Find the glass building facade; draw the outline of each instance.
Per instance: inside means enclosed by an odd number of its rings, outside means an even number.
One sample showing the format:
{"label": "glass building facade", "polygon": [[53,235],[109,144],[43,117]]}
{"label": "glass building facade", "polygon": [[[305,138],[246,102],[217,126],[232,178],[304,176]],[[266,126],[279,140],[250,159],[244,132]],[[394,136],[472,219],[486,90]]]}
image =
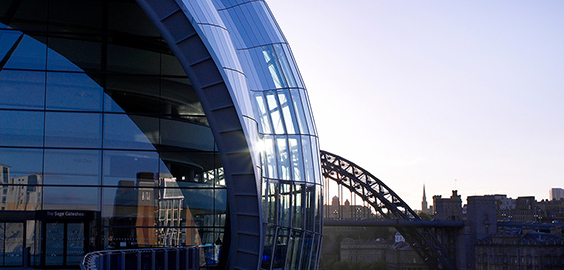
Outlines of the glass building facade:
{"label": "glass building facade", "polygon": [[221,269],[316,269],[321,240],[322,186],[317,135],[306,91],[288,45],[264,1],[192,0],[130,1],[126,0],[7,0],[0,4],[0,267],[25,266],[28,255],[30,266],[62,268],[77,266],[84,254],[94,250],[221,245],[220,256],[204,262]]}

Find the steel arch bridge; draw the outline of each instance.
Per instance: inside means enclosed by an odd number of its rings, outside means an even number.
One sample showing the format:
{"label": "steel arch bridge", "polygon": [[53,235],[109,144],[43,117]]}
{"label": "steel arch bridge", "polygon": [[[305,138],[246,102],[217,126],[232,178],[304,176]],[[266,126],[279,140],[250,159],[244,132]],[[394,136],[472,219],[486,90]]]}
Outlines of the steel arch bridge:
{"label": "steel arch bridge", "polygon": [[[380,215],[386,219],[392,219],[408,221],[420,221],[421,219],[398,195],[380,180],[367,171],[353,163],[337,155],[324,151],[320,151],[321,159],[322,172],[325,178],[333,180],[345,187],[358,196],[377,211]],[[412,246],[425,262],[430,269],[442,269],[455,270],[456,266],[448,255],[447,250],[442,243],[438,241],[430,228],[418,227],[395,227]]]}

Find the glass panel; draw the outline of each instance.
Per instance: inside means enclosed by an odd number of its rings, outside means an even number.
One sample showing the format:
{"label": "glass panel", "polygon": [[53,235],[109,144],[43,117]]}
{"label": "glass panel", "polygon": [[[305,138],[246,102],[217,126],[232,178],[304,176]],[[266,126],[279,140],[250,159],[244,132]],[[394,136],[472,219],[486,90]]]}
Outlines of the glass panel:
{"label": "glass panel", "polygon": [[305,115],[307,120],[306,121],[308,125],[309,130],[309,134],[313,135],[317,134],[313,117],[313,113],[312,113],[308,96],[306,91],[304,90],[305,91],[301,91],[300,96],[302,100],[302,104]]}
{"label": "glass panel", "polygon": [[301,101],[299,93],[299,90],[295,89],[291,89],[290,91],[291,93],[293,105],[294,105],[295,115],[297,119],[297,123],[298,123],[301,134],[309,134],[309,131],[303,107]]}
{"label": "glass panel", "polygon": [[1,222],[0,223],[0,266],[4,266],[4,262],[5,250],[4,248],[5,244],[5,223]]}
{"label": "glass panel", "polygon": [[103,89],[87,75],[83,73],[74,73],[48,72],[47,77],[46,104],[47,109],[60,110],[102,111],[102,107]]}
{"label": "glass panel", "polygon": [[315,185],[308,185],[307,187],[306,185],[305,198],[305,229],[310,231],[314,231],[314,223],[316,212],[316,194]]}
{"label": "glass panel", "polygon": [[167,118],[182,119],[192,122],[200,123],[206,125],[208,125],[204,110],[190,81],[185,77],[175,78],[163,78],[159,81],[161,102],[161,107],[160,111],[163,116]]}
{"label": "glass panel", "polygon": [[46,223],[46,237],[45,260],[45,265],[63,265],[64,247],[64,223]]}
{"label": "glass panel", "polygon": [[309,136],[302,136],[302,145],[304,161],[305,172],[305,176],[306,176],[305,180],[310,183],[315,181],[312,154],[312,147],[311,143],[310,138]]}
{"label": "glass panel", "polygon": [[278,219],[277,221],[279,205],[278,197],[279,199],[278,192],[278,183],[273,181],[270,181],[268,185],[268,203],[267,201],[268,206],[267,208],[268,214],[266,215],[267,219],[266,219],[268,223],[273,224],[278,224]]}
{"label": "glass panel", "polygon": [[321,169],[320,164],[321,164],[321,160],[319,148],[319,142],[317,137],[310,137],[312,142],[313,148],[312,153],[313,161],[314,175],[315,179],[315,183],[320,184],[322,184],[323,179],[322,181]]}
{"label": "glass panel", "polygon": [[263,141],[264,139],[264,146],[267,163],[267,177],[272,178],[278,178],[277,164],[276,161],[276,152],[274,146],[274,140],[273,136],[264,136]]}
{"label": "glass panel", "polygon": [[280,110],[278,106],[278,102],[276,96],[273,92],[265,92],[266,97],[268,105],[269,111],[272,121],[272,126],[273,124],[275,134],[285,134],[285,131],[282,116]]}
{"label": "glass panel", "polygon": [[[27,175],[36,174],[42,172],[43,162],[43,150],[41,149],[8,148],[0,148],[0,167],[8,166],[4,168],[8,169],[9,166],[9,171],[8,175],[4,176],[6,179],[0,181],[4,183],[15,183],[12,178],[16,178],[23,177]],[[37,184],[41,184],[41,182],[37,182]]]}
{"label": "glass panel", "polygon": [[43,109],[45,105],[44,103],[45,93],[45,72],[22,71],[6,70],[0,70],[0,90],[2,94],[2,98],[0,100],[0,108]]}
{"label": "glass panel", "polygon": [[128,181],[134,184],[139,182],[143,182],[152,181],[156,181],[158,176],[159,160],[156,152],[126,151],[104,151],[103,158],[103,185],[109,185],[118,186],[120,181]]}
{"label": "glass panel", "polygon": [[285,124],[288,134],[295,134],[299,133],[297,122],[294,116],[294,111],[291,103],[289,94],[287,90],[283,90],[285,91],[279,91],[278,93],[278,97],[280,102],[280,106],[282,110],[284,118]]}
{"label": "glass panel", "polygon": [[[186,226],[191,226],[196,225],[200,227],[204,226],[206,227],[213,226],[214,222],[214,198],[213,189],[189,189],[184,189],[178,190],[175,192],[181,192],[185,206],[187,216],[191,216],[190,220],[194,220],[194,224],[186,224]],[[226,205],[220,202],[219,202],[219,205],[217,205],[224,214]],[[215,240],[213,238],[212,242]]]}
{"label": "glass panel", "polygon": [[272,262],[274,244],[276,239],[275,238],[276,227],[274,226],[268,226],[266,230],[265,237],[265,241],[261,267],[264,269],[270,269],[270,266]]}
{"label": "glass panel", "polygon": [[159,93],[161,86],[161,82],[157,76],[147,76],[120,74],[118,75],[110,75],[106,76],[106,82],[105,111],[122,112],[157,115],[159,112]]}
{"label": "glass panel", "polygon": [[[158,119],[146,117],[133,117],[123,114],[106,114],[104,118],[104,148],[136,149],[152,150],[155,149],[151,140],[158,140]],[[143,128],[147,131],[146,135],[141,128]],[[155,133],[151,133],[150,130],[155,131]]]}
{"label": "glass panel", "polygon": [[6,64],[4,68],[39,70],[45,70],[46,65],[46,61],[47,47],[42,43],[26,35],[21,40],[17,47]]}
{"label": "glass panel", "polygon": [[303,185],[299,184],[294,184],[294,189],[292,193],[293,194],[292,199],[293,208],[292,227],[297,228],[302,228],[304,227],[303,222],[304,222],[303,215],[304,211],[303,210]]}
{"label": "glass panel", "polygon": [[[58,70],[65,71],[84,72],[83,70],[62,55],[58,53],[51,48],[49,48],[47,54],[47,70]],[[48,38],[51,47],[53,44],[54,38]],[[66,53],[68,54],[68,50]],[[99,59],[98,60],[99,65]]]}
{"label": "glass panel", "polygon": [[0,145],[13,146],[28,146],[43,147],[44,112],[12,111],[0,111],[0,126],[2,127],[0,130]]}
{"label": "glass panel", "polygon": [[269,71],[273,81],[276,88],[281,88],[288,87],[282,71],[279,64],[274,51],[271,45],[267,45],[262,47],[262,51],[264,59],[266,62]]}
{"label": "glass panel", "polygon": [[280,213],[279,224],[280,226],[289,227],[290,227],[291,208],[291,184],[285,183],[280,183],[279,199],[280,201],[279,209]]}
{"label": "glass panel", "polygon": [[227,189],[219,188],[221,189],[215,189],[214,191],[215,195],[214,208],[214,221],[213,225],[218,226],[225,226],[225,219],[227,211]]}
{"label": "glass panel", "polygon": [[[315,232],[320,233],[322,230],[322,217],[323,205],[323,197],[322,195],[318,195],[315,206]],[[322,194],[322,187],[319,185],[315,185],[318,190],[318,194]]]}
{"label": "glass panel", "polygon": [[272,132],[270,121],[267,110],[265,101],[262,92],[255,92],[255,100],[256,100],[259,113],[259,115],[262,131],[260,131],[264,134],[271,134]]}
{"label": "glass panel", "polygon": [[1,198],[0,205],[0,210],[19,211],[31,211],[40,210],[42,198],[41,195],[41,187],[37,186],[24,186],[29,183],[33,184],[39,182],[40,182],[41,176],[40,174],[34,174],[11,179],[11,181],[22,185],[0,185]]}
{"label": "glass panel", "polygon": [[301,246],[302,234],[304,234],[300,231],[292,231],[291,233],[289,247],[288,251],[289,253],[287,256],[287,264],[286,262],[287,269],[297,269],[299,268],[300,256]]}
{"label": "glass panel", "polygon": [[140,74],[149,74],[158,75],[160,72],[160,55],[159,53],[146,50],[129,47],[113,45],[109,45],[107,53],[107,68],[109,72]]}
{"label": "glass panel", "polygon": [[[313,240],[312,250],[312,254],[309,266],[309,270],[313,270],[317,269],[318,255],[319,243],[320,245],[321,240],[321,236],[316,234],[315,233]],[[305,268],[302,266],[303,269],[307,269]]]}
{"label": "glass panel", "polygon": [[[205,151],[214,151],[214,138],[211,130],[209,127],[194,123],[169,119],[161,119],[160,124],[160,129],[162,134],[161,139],[161,144],[190,149],[195,149]],[[158,134],[159,123],[155,122],[157,130],[153,132],[149,132],[148,121],[144,120],[145,126],[141,126],[140,120],[134,118],[135,122],[142,127],[143,131],[153,140],[153,134]]]}
{"label": "glass panel", "polygon": [[102,118],[101,114],[93,113],[85,113],[47,112],[46,115],[45,142],[46,146],[55,147],[78,147],[99,148],[101,147],[102,125]]}
{"label": "glass panel", "polygon": [[[110,226],[117,226],[123,228],[115,228],[110,230],[111,237],[117,240],[122,239],[131,239],[135,237],[135,232],[130,228],[125,227],[134,227],[137,222],[137,207],[140,201],[147,200],[147,194],[142,194],[141,198],[139,198],[139,190],[130,181],[121,181],[119,188],[103,188],[103,201],[102,216],[105,221],[105,225]],[[120,244],[112,243],[116,247],[120,247]]]}
{"label": "glass panel", "polygon": [[268,223],[269,215],[269,190],[269,186],[268,182],[266,178],[262,178],[261,190],[262,194],[261,193],[262,212],[263,220]]}
{"label": "glass panel", "polygon": [[309,265],[312,249],[313,241],[313,237],[311,233],[304,233],[305,237],[303,239],[303,248],[301,254],[302,254],[301,259],[300,265],[300,269],[309,269]]}
{"label": "glass panel", "polygon": [[44,196],[43,207],[44,210],[82,210],[99,211],[99,196],[100,198],[99,188],[87,187],[43,187]]}
{"label": "glass panel", "polygon": [[[19,31],[2,29],[1,31],[0,29],[0,59],[4,59],[8,53],[11,53],[18,46],[21,41],[20,39],[23,38],[23,34]],[[0,24],[0,28],[3,28],[4,24]],[[7,56],[10,57],[10,55]]]}
{"label": "glass panel", "polygon": [[67,252],[66,262],[67,266],[70,265],[78,265],[80,264],[85,253],[84,246],[85,239],[84,224],[82,223],[67,223],[67,232],[66,245],[67,249],[66,254]]}
{"label": "glass panel", "polygon": [[289,232],[288,229],[279,229],[276,242],[274,258],[273,263],[273,269],[283,269],[284,265],[285,265],[286,257],[288,246],[288,236]]}
{"label": "glass panel", "polygon": [[304,170],[302,160],[302,152],[301,141],[299,136],[289,136],[288,140],[291,162],[292,171],[292,175],[295,181],[304,181]]}
{"label": "glass panel", "polygon": [[23,255],[24,239],[25,239],[23,223],[5,223],[5,247],[4,251],[5,259],[5,266],[23,266]]}
{"label": "glass panel", "polygon": [[277,137],[276,140],[278,159],[279,180],[280,179],[287,180],[291,180],[290,171],[290,163],[288,150],[287,146],[287,142],[285,137]]}
{"label": "glass panel", "polygon": [[289,88],[290,87],[296,87],[296,83],[294,79],[294,77],[287,60],[286,55],[285,55],[281,44],[274,44],[275,51],[281,66],[284,72],[285,77],[287,80]]}
{"label": "glass panel", "polygon": [[29,256],[30,266],[36,265],[34,261],[34,259],[39,253],[37,249],[36,248],[36,242],[40,242],[35,240],[37,239],[41,239],[36,235],[36,226],[38,223],[34,220],[27,220],[25,223],[26,239],[24,240],[25,246],[25,248],[30,248],[29,249]]}
{"label": "glass panel", "polygon": [[55,150],[45,149],[45,184],[80,185],[100,185],[101,181],[101,151],[97,150]]}
{"label": "glass panel", "polygon": [[[48,61],[47,66],[48,70],[59,70],[72,71],[91,70],[101,69],[102,49],[101,43],[84,40],[84,33],[78,34],[66,32],[68,39],[49,37],[48,42],[49,42]],[[63,5],[72,10],[71,7],[68,6],[70,2],[79,2],[83,5],[89,1],[65,1]],[[101,39],[99,35],[93,33],[89,33],[89,39]],[[50,14],[50,18],[56,18],[54,14]],[[89,29],[95,29],[92,25],[88,25]],[[57,52],[64,52],[64,56],[58,54]],[[49,4],[53,6],[57,4],[51,3]],[[67,15],[60,17],[63,18],[67,17]],[[55,26],[49,25],[54,28]]]}

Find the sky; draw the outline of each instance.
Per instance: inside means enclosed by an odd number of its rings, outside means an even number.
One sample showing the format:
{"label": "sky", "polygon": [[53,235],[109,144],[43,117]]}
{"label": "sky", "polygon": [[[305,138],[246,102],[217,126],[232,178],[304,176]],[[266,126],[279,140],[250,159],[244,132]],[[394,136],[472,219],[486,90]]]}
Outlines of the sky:
{"label": "sky", "polygon": [[488,194],[506,194],[510,197],[535,196],[537,200],[548,199],[550,187],[564,188],[564,1],[529,1],[515,0],[483,1],[396,1],[364,0],[341,1],[331,0],[268,0],[268,4],[290,45],[308,90],[322,149],[341,156],[364,168],[383,181],[414,209],[421,209],[422,188],[426,185],[427,199],[430,205],[434,194],[449,197],[455,188],[463,197]]}

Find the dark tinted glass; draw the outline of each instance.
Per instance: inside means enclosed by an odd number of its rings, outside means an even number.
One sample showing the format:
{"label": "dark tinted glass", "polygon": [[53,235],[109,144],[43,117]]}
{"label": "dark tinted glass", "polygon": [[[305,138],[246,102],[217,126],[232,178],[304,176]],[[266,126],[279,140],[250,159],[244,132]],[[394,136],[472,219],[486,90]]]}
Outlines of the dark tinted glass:
{"label": "dark tinted glass", "polygon": [[40,70],[45,70],[46,61],[47,47],[43,43],[36,40],[29,36],[24,36],[19,43],[9,59],[6,64],[5,68],[21,69]]}
{"label": "dark tinted glass", "polygon": [[87,187],[51,187],[47,186],[43,188],[43,210],[82,210],[99,211],[100,205],[99,192],[99,188]]}
{"label": "dark tinted glass", "polygon": [[0,135],[0,145],[9,146],[36,146],[40,147],[43,146],[44,112],[13,111],[5,110],[0,110]]}
{"label": "dark tinted glass", "polygon": [[81,113],[59,112],[46,112],[45,144],[46,146],[55,147],[74,147],[97,148],[101,148],[102,126],[102,118],[101,114],[93,113]]}
{"label": "dark tinted glass", "polygon": [[46,97],[47,95],[46,105],[47,109],[60,110],[102,111],[102,107],[103,89],[87,75],[83,73],[73,73],[49,72],[47,75],[47,86]]}
{"label": "dark tinted glass", "polygon": [[133,181],[134,184],[140,181],[155,181],[158,176],[158,168],[159,162],[157,152],[133,151],[104,151],[103,160],[103,185],[117,186],[121,180]]}
{"label": "dark tinted glass", "polygon": [[123,114],[106,114],[104,118],[104,148],[129,149],[136,149],[153,150],[155,149],[151,140],[154,142],[158,142],[159,126],[158,118],[135,116],[130,116]]}
{"label": "dark tinted glass", "polygon": [[43,72],[22,71],[8,70],[0,70],[0,92],[2,93],[0,96],[0,108],[36,109],[43,109],[45,105],[45,73]]}
{"label": "dark tinted glass", "polygon": [[10,148],[0,148],[0,164],[4,165],[9,167],[9,177],[20,177],[28,175],[42,172],[43,156],[43,150],[41,149]]}
{"label": "dark tinted glass", "polygon": [[55,150],[47,149],[45,152],[45,165],[44,169],[45,173],[45,184],[70,185],[99,185],[101,177],[101,151],[97,150]]}

